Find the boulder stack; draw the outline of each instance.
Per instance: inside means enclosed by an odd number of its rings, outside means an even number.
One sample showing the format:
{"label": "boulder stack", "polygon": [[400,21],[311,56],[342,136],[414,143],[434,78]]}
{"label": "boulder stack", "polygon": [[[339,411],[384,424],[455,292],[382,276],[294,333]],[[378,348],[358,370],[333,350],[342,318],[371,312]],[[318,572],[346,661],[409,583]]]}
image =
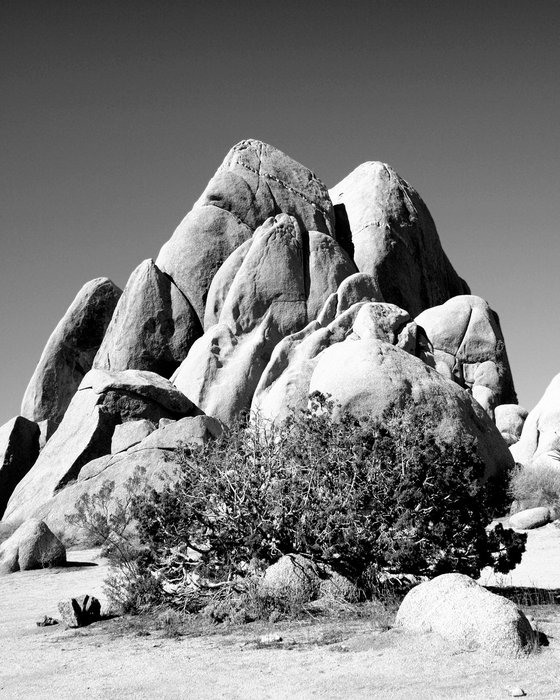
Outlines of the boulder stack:
{"label": "boulder stack", "polygon": [[[314,390],[331,396],[341,410],[375,419],[408,406],[436,421],[443,440],[470,435],[490,477],[500,477],[514,461],[492,419],[496,411],[509,444],[518,436],[521,417],[506,419],[500,405],[517,403],[499,320],[485,301],[472,295],[445,255],[433,219],[418,193],[387,164],[367,161],[330,190],[308,169],[269,144],[247,139],[233,146],[194,206],[153,260],[144,260],[133,270],[123,293],[104,277],[85,285],[51,336],[26,392],[21,417],[0,431],[0,442],[6,445],[0,471],[0,506],[10,524],[38,516],[64,537],[79,536],[64,519],[80,497],[97,492],[106,481],[113,482],[115,499],[124,494],[139,468],[148,486],[160,487],[162,476],[172,479],[181,443],[204,444],[249,410],[277,423],[307,404]],[[541,408],[538,419],[530,414],[516,447],[524,459],[555,448],[553,408]],[[38,457],[38,430],[46,444]]]}

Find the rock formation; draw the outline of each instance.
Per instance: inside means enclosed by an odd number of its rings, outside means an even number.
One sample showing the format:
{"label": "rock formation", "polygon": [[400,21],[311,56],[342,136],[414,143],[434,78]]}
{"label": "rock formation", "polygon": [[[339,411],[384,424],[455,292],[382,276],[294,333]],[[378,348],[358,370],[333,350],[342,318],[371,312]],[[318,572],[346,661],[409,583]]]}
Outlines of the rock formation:
{"label": "rock formation", "polygon": [[174,377],[174,384],[206,413],[229,423],[242,412],[250,408],[253,394],[265,366],[276,344],[284,337],[303,328],[312,319],[316,318],[329,295],[337,289],[341,281],[357,270],[346,253],[329,235],[302,229],[294,217],[282,214],[270,218],[256,230],[244,255],[235,256],[240,265],[233,276],[234,266],[225,261],[230,279],[222,305],[218,305],[218,323],[210,327],[196,343]]}
{"label": "rock formation", "polygon": [[8,503],[4,520],[18,522],[32,516],[41,505],[47,501],[58,491],[77,478],[83,466],[95,458],[110,454],[112,438],[116,425],[140,419],[147,419],[157,423],[161,417],[179,418],[194,412],[193,403],[167,380],[153,373],[130,370],[112,373],[92,369],[84,378],[67,411],[59,428],[45,447],[33,467],[17,485]]}
{"label": "rock formation", "polygon": [[528,415],[527,410],[516,404],[502,404],[495,407],[494,415],[496,426],[509,446],[513,445],[520,439],[524,423]]}
{"label": "rock formation", "polygon": [[428,309],[416,317],[416,323],[422,327],[432,345],[437,370],[471,391],[475,399],[493,416],[495,406],[506,403],[516,403],[517,399],[503,337],[497,316],[480,296],[462,295],[453,298],[442,305]]}
{"label": "rock formation", "polygon": [[433,219],[419,194],[388,165],[378,162],[366,162],[359,166],[330,191],[333,204],[345,206],[351,232],[355,261],[359,271],[370,273],[377,283],[385,301],[395,304],[415,316],[425,309],[443,303],[455,295],[471,293],[468,286],[456,273],[442,248]]}
{"label": "rock formation", "polygon": [[115,371],[131,369],[152,371],[165,377],[170,376],[186,356],[192,344],[202,333],[200,322],[189,302],[171,279],[160,270],[152,260],[145,260],[133,272],[117,305],[113,317],[93,362],[93,368]]}
{"label": "rock formation", "polygon": [[94,358],[100,346],[122,291],[106,278],[98,278],[84,285],[51,335],[44,349],[38,364],[26,390],[22,403],[21,415],[36,422],[45,422],[44,429],[45,439],[49,438],[61,421],[65,411],[84,376],[91,369]]}
{"label": "rock formation", "polygon": [[[114,482],[114,499],[126,494],[130,479],[138,474],[156,489],[175,473],[177,448],[182,442],[204,443],[249,409],[268,420],[281,421],[293,410],[305,408],[313,390],[331,395],[341,410],[378,419],[386,409],[414,408],[438,421],[440,434],[450,441],[463,434],[472,435],[488,476],[499,476],[514,462],[492,418],[495,408],[504,434],[518,435],[519,420],[506,418],[499,405],[517,402],[498,318],[483,300],[471,295],[445,255],[429,211],[415,190],[386,165],[372,162],[361,165],[330,192],[312,172],[273,147],[250,139],[233,147],[190,212],[153,260],[145,260],[134,270],[122,294],[109,280],[99,279],[84,287],[50,339],[24,398],[24,415],[52,435],[35,462],[37,425],[17,419],[29,434],[29,447],[18,448],[26,456],[16,469],[6,456],[0,470],[0,498],[9,499],[3,519],[12,524],[37,516],[65,539],[80,538],[80,532],[65,520],[80,497],[96,493],[107,480]],[[529,415],[518,448],[534,454],[536,448]],[[16,424],[4,431],[7,445]],[[554,443],[545,436],[546,450]]]}
{"label": "rock formation", "polygon": [[524,423],[519,441],[511,446],[510,450],[516,462],[527,466],[538,461],[540,465],[550,466],[560,470],[560,374],[557,374],[552,380],[538,403],[529,413]]}
{"label": "rock formation", "polygon": [[280,213],[293,215],[304,228],[334,236],[334,211],[327,189],[312,172],[270,145],[254,140],[245,140],[233,147],[197,202],[159,253],[156,264],[171,277],[193,306],[201,322],[203,321],[208,290],[214,276],[230,254],[253,235],[254,231],[270,217]]}
{"label": "rock formation", "polygon": [[63,544],[51,531],[43,521],[36,519],[30,519],[23,524],[5,541],[0,546],[0,574],[4,574],[33,569],[64,565],[66,561],[66,550]]}

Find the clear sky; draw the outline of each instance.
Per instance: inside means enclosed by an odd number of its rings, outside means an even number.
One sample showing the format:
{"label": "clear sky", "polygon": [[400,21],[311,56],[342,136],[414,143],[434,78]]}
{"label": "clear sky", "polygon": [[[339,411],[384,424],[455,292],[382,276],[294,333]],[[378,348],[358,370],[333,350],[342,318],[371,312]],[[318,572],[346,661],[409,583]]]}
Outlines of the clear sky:
{"label": "clear sky", "polygon": [[330,188],[364,160],[387,161],[420,192],[434,216],[445,251],[476,294],[486,298],[500,316],[520,402],[531,409],[560,367],[558,305],[560,298],[558,201],[560,185],[560,3],[555,1],[345,0],[283,0],[277,3],[242,0],[0,0],[0,225],[2,248],[0,259],[0,424],[18,413],[23,392],[47,338],[84,282],[105,275],[123,288],[131,271],[144,259],[155,255],[196,199],[230,147],[243,138],[258,138],[278,147],[313,170]]}

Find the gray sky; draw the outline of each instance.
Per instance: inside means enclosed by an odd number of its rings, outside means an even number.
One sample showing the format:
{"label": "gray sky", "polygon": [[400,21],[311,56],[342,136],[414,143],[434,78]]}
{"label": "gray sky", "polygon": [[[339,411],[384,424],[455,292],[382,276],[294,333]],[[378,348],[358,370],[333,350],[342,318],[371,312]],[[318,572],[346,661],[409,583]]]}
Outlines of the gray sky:
{"label": "gray sky", "polygon": [[23,392],[47,338],[83,283],[97,276],[108,276],[122,288],[134,266],[155,255],[196,199],[230,147],[243,138],[258,138],[278,147],[313,170],[330,188],[363,160],[387,161],[420,192],[434,216],[445,251],[474,293],[486,298],[500,316],[520,402],[531,409],[559,368],[557,306],[560,296],[558,210],[560,147],[560,2],[551,1],[319,0],[271,2],[144,0],[0,0],[0,146],[3,164],[0,177],[0,265],[1,371],[0,424],[18,413]]}

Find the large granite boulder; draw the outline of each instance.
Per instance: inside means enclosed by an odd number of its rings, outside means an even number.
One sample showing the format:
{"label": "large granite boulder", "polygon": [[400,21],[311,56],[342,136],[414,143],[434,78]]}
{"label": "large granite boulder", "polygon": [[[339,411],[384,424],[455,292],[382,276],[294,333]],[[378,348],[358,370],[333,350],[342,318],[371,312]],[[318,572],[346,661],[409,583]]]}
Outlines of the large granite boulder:
{"label": "large granite boulder", "polygon": [[9,499],[16,486],[32,467],[39,454],[39,447],[40,429],[36,423],[19,415],[0,427],[0,519],[3,514]]}
{"label": "large granite boulder", "polygon": [[[365,340],[375,338],[382,341],[393,343],[414,354],[419,354],[417,329],[407,312],[394,305],[377,302],[358,301],[346,308],[339,301],[334,319],[324,327],[319,321],[313,321],[300,332],[286,337],[276,346],[260,380],[254,395],[251,410],[254,415],[267,422],[283,421],[290,413],[306,408],[310,391],[311,379],[323,353],[326,349],[349,338]],[[321,316],[328,319],[330,314],[325,313]],[[329,299],[325,306],[330,304]]]}
{"label": "large granite boulder", "polygon": [[113,489],[107,507],[109,515],[117,510],[118,501],[125,502],[132,493],[145,492],[146,488],[161,489],[164,484],[175,477],[177,468],[176,454],[179,446],[184,445],[194,448],[205,444],[221,434],[222,428],[218,421],[210,417],[202,416],[186,417],[170,423],[154,431],[140,442],[117,454],[110,454],[94,459],[82,467],[75,481],[56,493],[36,509],[35,516],[43,519],[65,542],[94,544],[79,523],[68,521],[66,516],[72,514],[79,499],[86,494],[91,496],[99,492],[106,483],[112,483]]}
{"label": "large granite boulder", "polygon": [[208,329],[202,338],[197,341],[173,378],[175,385],[203,411],[229,424],[242,412],[249,409],[255,388],[275,346],[282,338],[300,330],[319,315],[326,300],[356,268],[344,250],[329,235],[316,232],[307,232],[299,226],[295,218],[283,213],[267,220],[255,233],[228,287],[222,303],[218,305],[219,322]]}
{"label": "large granite boulder", "polygon": [[516,462],[527,466],[532,463],[537,463],[542,466],[549,466],[556,469],[560,469],[560,374],[557,374],[551,381],[537,405],[530,411],[524,422],[520,438],[516,443],[511,445],[510,450]]}
{"label": "large granite boulder", "polygon": [[112,373],[100,370],[91,370],[84,378],[70,405],[58,429],[41,453],[33,467],[19,483],[12,495],[6,509],[4,519],[10,522],[21,521],[33,515],[39,506],[78,477],[83,466],[95,458],[110,454],[112,438],[116,425],[130,421],[146,419],[156,423],[163,417],[176,419],[195,412],[192,402],[172,385],[169,381],[153,373],[133,370]]}
{"label": "large granite boulder", "polygon": [[132,274],[118,303],[100,348],[93,362],[93,368],[115,371],[131,369],[152,371],[165,377],[170,377],[186,356],[192,344],[202,333],[200,322],[190,303],[170,278],[157,267],[152,260],[144,260]]}
{"label": "large granite boulder", "polygon": [[106,278],[97,278],[84,285],[51,335],[44,349],[38,364],[28,385],[22,402],[21,415],[36,422],[45,422],[45,439],[49,437],[59,424],[73,396],[85,374],[91,369],[94,358],[100,346],[122,291]]}
{"label": "large granite boulder", "polygon": [[323,597],[339,599],[355,600],[359,597],[357,587],[346,578],[333,570],[329,565],[315,561],[309,557],[301,554],[286,554],[266,569],[262,578],[258,580],[260,594],[272,598],[285,605],[292,602],[300,605]]}
{"label": "large granite boulder", "polygon": [[14,573],[14,572],[53,566],[63,566],[66,562],[66,549],[62,543],[47,526],[44,522],[38,519],[30,519],[24,523],[4,542],[0,546],[0,574]]}
{"label": "large granite boulder", "polygon": [[397,614],[396,625],[408,630],[420,632],[435,632],[451,642],[469,649],[481,648],[495,655],[517,657],[521,653],[530,651],[536,638],[536,634],[524,614],[513,602],[502,596],[493,594],[465,575],[454,573],[441,575],[414,588],[405,596]]}
{"label": "large granite boulder", "polygon": [[270,217],[282,212],[293,215],[304,228],[334,236],[334,213],[327,189],[312,172],[273,147],[256,140],[245,140],[233,147],[199,199],[161,250],[156,260],[158,267],[170,276],[192,305],[201,322],[204,318],[207,294],[213,278],[229,255],[252,236],[254,231]]}
{"label": "large granite boulder", "polygon": [[354,259],[359,270],[370,274],[376,281],[385,301],[395,304],[415,316],[425,309],[442,303],[456,295],[469,293],[469,287],[456,273],[442,248],[433,219],[419,194],[388,165],[378,162],[367,162],[359,166],[330,191],[333,205],[345,205],[354,247]]}
{"label": "large granite boulder", "polygon": [[427,416],[432,424],[437,425],[437,433],[444,442],[451,442],[463,435],[472,436],[478,454],[485,465],[485,477],[500,479],[505,472],[513,467],[513,461],[506,445],[493,422],[471,394],[455,383],[446,379],[420,359],[394,345],[375,338],[357,338],[350,335],[345,341],[333,345],[322,352],[311,376],[309,392],[317,391],[332,398],[338,411],[351,413],[357,417],[380,419],[386,411],[403,408],[407,404],[421,415]]}
{"label": "large granite boulder", "polygon": [[507,444],[511,446],[520,439],[524,423],[528,415],[528,411],[517,404],[500,404],[494,410],[494,418],[496,426],[502,435]]}
{"label": "large granite boulder", "polygon": [[495,406],[502,404],[515,404],[517,399],[504,341],[497,315],[482,298],[471,295],[462,295],[452,298],[443,304],[426,310],[416,317],[415,322],[422,327],[433,347],[436,369],[471,391],[475,399],[493,416]]}

